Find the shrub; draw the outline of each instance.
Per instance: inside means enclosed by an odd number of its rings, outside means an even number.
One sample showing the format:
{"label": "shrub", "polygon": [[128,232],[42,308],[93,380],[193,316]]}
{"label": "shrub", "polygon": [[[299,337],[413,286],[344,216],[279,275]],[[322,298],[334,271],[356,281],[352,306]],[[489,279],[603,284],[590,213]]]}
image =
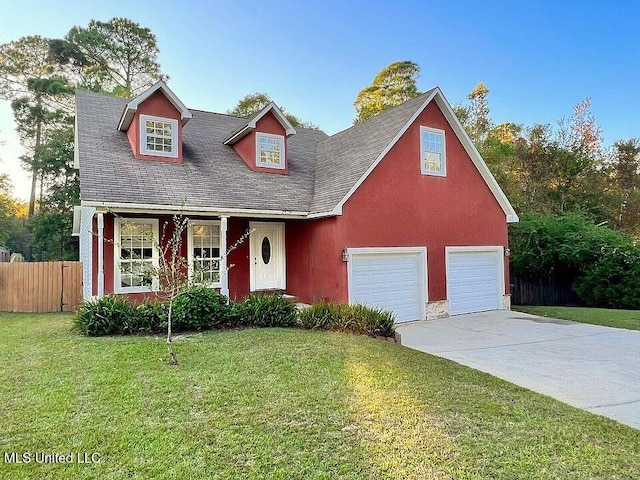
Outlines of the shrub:
{"label": "shrub", "polygon": [[254,294],[245,298],[243,302],[239,305],[237,309],[241,324],[248,326],[261,327],[289,327],[295,325],[297,318],[297,309],[295,303],[279,295],[275,295]]}
{"label": "shrub", "polygon": [[584,275],[577,279],[574,285],[575,291],[587,305],[626,309],[640,309],[640,251],[636,248],[631,246],[626,248],[621,248],[611,252],[604,252],[598,263],[587,269]]}
{"label": "shrub", "polygon": [[[234,322],[233,310],[227,297],[214,290],[201,286],[194,286],[180,293],[174,300],[172,313],[173,331],[197,330],[201,330],[231,326]],[[166,314],[164,326],[166,327]]]}
{"label": "shrub", "polygon": [[561,214],[523,214],[520,223],[509,227],[511,251],[510,265],[513,276],[570,284],[582,302],[589,306],[598,306],[618,308],[640,308],[640,251],[627,236],[576,212],[565,212]]}
{"label": "shrub", "polygon": [[350,305],[327,302],[318,302],[299,312],[299,323],[302,328],[310,329],[333,330],[376,336],[394,337],[395,333],[395,315],[391,312],[358,304]]}
{"label": "shrub", "polygon": [[585,215],[574,212],[565,212],[561,214],[523,214],[519,223],[510,225],[509,230],[511,253],[510,264],[513,275],[528,278],[559,278],[572,281],[601,259],[603,254],[630,245],[630,241],[622,234],[613,230],[602,224],[598,224]]}
{"label": "shrub", "polygon": [[97,299],[93,299],[82,303],[76,312],[74,319],[74,324],[84,335],[95,336],[119,334],[125,331],[133,328],[137,321],[136,309],[127,298],[108,295]]}
{"label": "shrub", "polygon": [[165,331],[167,327],[167,319],[168,307],[166,303],[159,302],[149,303],[145,302],[136,307],[136,324],[130,326],[131,331],[124,331],[121,333],[161,333]]}

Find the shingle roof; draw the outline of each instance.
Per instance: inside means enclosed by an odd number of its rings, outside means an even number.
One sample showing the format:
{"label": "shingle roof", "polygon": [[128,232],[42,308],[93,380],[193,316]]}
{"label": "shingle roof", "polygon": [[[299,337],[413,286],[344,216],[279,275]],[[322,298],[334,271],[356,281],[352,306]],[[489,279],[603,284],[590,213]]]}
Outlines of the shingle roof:
{"label": "shingle roof", "polygon": [[183,131],[183,164],[135,159],[125,133],[116,128],[127,100],[79,90],[76,95],[81,193],[81,200],[110,203],[127,203],[193,207],[277,210],[317,213],[331,212],[357,182],[423,103],[431,91],[330,137],[321,131],[298,128],[296,134],[288,138],[288,175],[255,172],[249,169],[232,147],[223,144],[224,139],[247,123],[247,119],[192,109],[193,117]]}
{"label": "shingle roof", "polygon": [[81,200],[86,201],[166,205],[191,207],[236,208],[267,210],[282,210],[308,212],[312,200],[316,151],[318,142],[328,136],[323,131],[300,129],[288,141],[288,175],[255,172],[250,170],[232,147],[223,144],[224,138],[247,119],[192,109],[193,117],[183,132],[183,163],[175,163],[134,159],[126,134],[115,129],[127,100],[79,90],[76,95],[78,134],[78,153],[81,183]]}
{"label": "shingle roof", "polygon": [[375,161],[378,157],[434,90],[430,90],[398,106],[380,113],[373,117],[323,140],[319,142],[316,175],[314,186],[314,196],[310,213],[322,213],[332,211]]}

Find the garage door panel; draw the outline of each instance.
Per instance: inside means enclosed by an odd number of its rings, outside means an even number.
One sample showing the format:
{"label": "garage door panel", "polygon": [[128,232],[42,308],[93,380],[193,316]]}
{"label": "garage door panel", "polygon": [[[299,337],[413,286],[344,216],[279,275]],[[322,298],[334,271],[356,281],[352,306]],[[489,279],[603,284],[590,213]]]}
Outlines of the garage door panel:
{"label": "garage door panel", "polygon": [[350,303],[360,303],[392,311],[396,314],[397,322],[406,321],[424,318],[424,304],[426,299],[425,287],[426,275],[424,256],[418,251],[404,253],[400,252],[391,252],[367,254],[352,253],[350,264]]}
{"label": "garage door panel", "polygon": [[448,269],[448,296],[450,304],[451,315],[498,309],[501,305],[501,289],[503,284],[503,275],[500,250],[484,251],[447,251]]}

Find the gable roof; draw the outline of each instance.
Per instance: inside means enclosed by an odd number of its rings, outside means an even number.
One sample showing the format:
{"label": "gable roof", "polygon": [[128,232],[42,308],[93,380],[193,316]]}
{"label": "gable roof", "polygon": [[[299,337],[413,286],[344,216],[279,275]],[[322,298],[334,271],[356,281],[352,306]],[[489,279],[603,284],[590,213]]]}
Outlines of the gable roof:
{"label": "gable roof", "polygon": [[135,160],[126,134],[115,127],[128,100],[85,91],[76,91],[77,143],[81,181],[80,194],[83,206],[129,206],[136,209],[145,204],[151,208],[170,207],[192,211],[237,211],[284,212],[290,215],[305,216],[309,210],[313,189],[314,169],[317,144],[328,135],[318,130],[298,129],[298,134],[288,139],[288,175],[252,172],[231,146],[222,144],[226,135],[247,121],[243,118],[196,110],[192,110],[192,119],[183,131],[183,163]]}
{"label": "gable roof", "polygon": [[128,129],[133,119],[139,105],[149,98],[153,94],[157,91],[161,91],[181,115],[182,124],[183,126],[192,118],[192,114],[167,85],[164,81],[160,80],[151,87],[127,103],[118,124],[118,129],[124,131]]}
{"label": "gable roof", "polygon": [[289,137],[287,150],[289,175],[277,175],[251,171],[230,144],[253,129],[258,120],[272,110],[285,129],[296,132],[275,104],[270,104],[250,120],[229,115],[194,110],[189,128],[183,130],[183,164],[134,159],[126,134],[112,128],[122,118],[117,114],[141,97],[131,101],[83,91],[76,92],[77,128],[76,154],[80,160],[81,198],[86,205],[147,205],[157,209],[175,207],[211,212],[234,211],[269,213],[308,218],[341,215],[342,207],[432,100],[438,105],[485,182],[502,208],[508,222],[518,222],[516,213],[463,128],[441,90],[437,87],[330,137],[318,130],[298,129],[298,135]]}
{"label": "gable roof", "polygon": [[314,216],[327,216],[341,214],[341,206],[374,167],[388,149],[400,132],[416,114],[434,91],[430,90],[398,106],[382,112],[371,118],[338,133],[320,142],[319,146],[314,191],[314,199],[310,212]]}
{"label": "gable roof", "polygon": [[253,117],[229,134],[229,136],[222,142],[226,145],[232,145],[251,131],[255,129],[258,121],[266,115],[267,113],[272,112],[284,129],[287,137],[296,134],[296,131],[284,114],[273,101],[272,101]]}
{"label": "gable roof", "polygon": [[518,216],[458,119],[438,86],[398,106],[380,113],[374,117],[332,136],[321,142],[319,146],[316,172],[314,201],[310,213],[312,217],[332,216],[342,214],[342,207],[428,105],[434,100],[438,105],[487,185],[505,213],[507,222],[519,222]]}

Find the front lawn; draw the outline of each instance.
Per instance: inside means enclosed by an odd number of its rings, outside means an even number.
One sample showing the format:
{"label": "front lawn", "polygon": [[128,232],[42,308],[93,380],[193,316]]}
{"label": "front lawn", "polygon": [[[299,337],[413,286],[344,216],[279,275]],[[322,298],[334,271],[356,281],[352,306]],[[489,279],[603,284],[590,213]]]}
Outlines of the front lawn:
{"label": "front lawn", "polygon": [[0,450],[4,453],[100,454],[98,464],[8,464],[0,457],[0,478],[92,478],[109,479],[132,478],[292,478],[345,479],[412,478],[640,478],[640,432],[452,362],[364,336],[291,329],[255,329],[198,334],[177,340],[174,345],[181,365],[168,366],[163,339],[150,337],[85,337],[69,332],[70,316],[62,314],[34,315],[0,313]]}
{"label": "front lawn", "polygon": [[640,330],[640,311],[634,310],[622,310],[598,308],[578,307],[548,306],[522,306],[518,305],[511,308],[515,310],[534,315],[570,320],[578,322],[605,326],[635,330]]}

